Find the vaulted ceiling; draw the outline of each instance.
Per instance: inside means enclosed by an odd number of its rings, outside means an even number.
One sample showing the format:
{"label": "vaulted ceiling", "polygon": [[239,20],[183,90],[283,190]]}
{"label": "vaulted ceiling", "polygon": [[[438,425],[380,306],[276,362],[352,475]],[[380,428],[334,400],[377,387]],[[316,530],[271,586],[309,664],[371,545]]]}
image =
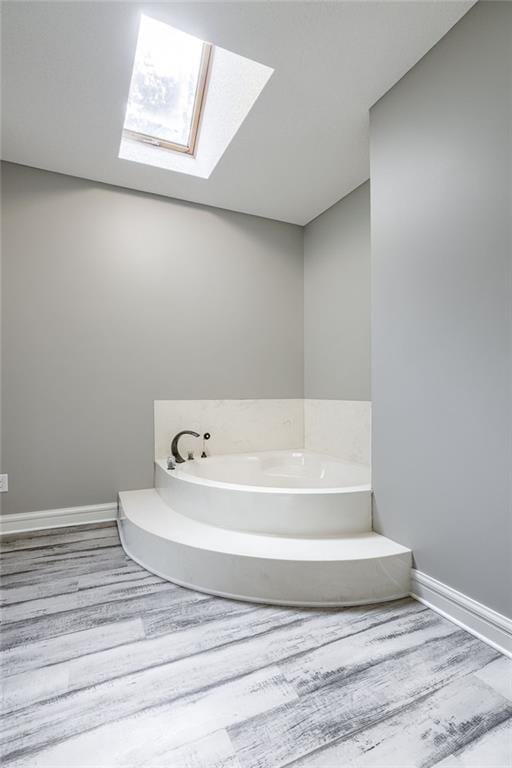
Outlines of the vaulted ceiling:
{"label": "vaulted ceiling", "polygon": [[[162,2],[154,4],[131,2],[3,2],[2,7],[2,156],[5,160],[111,184],[304,225],[369,177],[368,109],[429,50],[474,3],[470,1],[389,2],[385,1],[319,2]],[[275,69],[271,79],[208,180],[202,179],[117,158],[141,12]]]}

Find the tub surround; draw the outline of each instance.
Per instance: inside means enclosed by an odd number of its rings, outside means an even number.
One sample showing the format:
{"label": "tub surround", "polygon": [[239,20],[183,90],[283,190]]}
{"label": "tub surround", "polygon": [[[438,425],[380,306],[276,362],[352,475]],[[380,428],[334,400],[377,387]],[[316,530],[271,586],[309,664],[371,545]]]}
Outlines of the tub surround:
{"label": "tub surround", "polygon": [[[343,461],[370,465],[371,415],[371,402],[365,401],[310,399],[289,399],[193,400],[157,400],[154,405],[155,445],[155,460],[168,457],[171,436],[184,429],[194,429],[202,434],[207,431],[212,434],[206,447],[209,455],[244,453],[267,450],[304,449],[329,455]],[[184,451],[193,450],[195,455],[200,456],[201,442],[196,439],[185,436],[182,441]]]}
{"label": "tub surround", "polygon": [[312,399],[304,399],[304,444],[307,449],[315,452],[324,453],[344,461],[371,465],[371,402],[366,401]]}
{"label": "tub surround", "polygon": [[[154,403],[155,435],[155,459],[168,456],[171,437],[183,429],[193,429],[202,434],[207,431],[212,434],[207,446],[208,453],[214,455],[240,453],[255,451],[302,448],[304,437],[303,399],[290,399],[159,400]],[[196,456],[200,455],[201,442],[185,435],[180,442],[185,456],[187,450],[193,450]]]}

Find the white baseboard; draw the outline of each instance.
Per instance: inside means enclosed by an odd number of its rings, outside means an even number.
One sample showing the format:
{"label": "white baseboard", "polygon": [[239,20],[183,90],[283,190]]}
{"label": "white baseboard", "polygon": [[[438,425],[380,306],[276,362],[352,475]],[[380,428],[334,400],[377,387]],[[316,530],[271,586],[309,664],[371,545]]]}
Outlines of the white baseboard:
{"label": "white baseboard", "polygon": [[117,520],[117,502],[109,503],[38,511],[3,515],[0,516],[0,534],[9,534],[63,527],[84,524]]}
{"label": "white baseboard", "polygon": [[507,656],[512,657],[512,620],[422,572],[412,569],[411,576],[411,596]]}

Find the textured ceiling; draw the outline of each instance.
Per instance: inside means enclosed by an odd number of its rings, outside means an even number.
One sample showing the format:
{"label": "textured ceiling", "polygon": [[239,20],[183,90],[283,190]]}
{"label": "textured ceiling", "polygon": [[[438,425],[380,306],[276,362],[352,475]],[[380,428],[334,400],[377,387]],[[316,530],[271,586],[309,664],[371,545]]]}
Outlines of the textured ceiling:
{"label": "textured ceiling", "polygon": [[[2,7],[2,157],[6,160],[103,182],[304,225],[369,177],[368,108],[417,62],[474,3],[470,1],[330,2],[313,2],[228,2],[142,4],[135,2],[3,2]],[[211,42],[274,68],[275,72],[209,179],[201,179],[117,158],[141,11]]]}

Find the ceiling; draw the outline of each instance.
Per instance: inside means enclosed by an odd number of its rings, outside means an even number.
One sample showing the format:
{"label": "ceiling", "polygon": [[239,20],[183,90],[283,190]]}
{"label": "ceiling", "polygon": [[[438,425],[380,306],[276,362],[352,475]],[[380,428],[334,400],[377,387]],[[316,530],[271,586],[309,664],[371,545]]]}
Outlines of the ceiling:
{"label": "ceiling", "polygon": [[[287,2],[163,2],[152,4],[133,2],[37,2],[2,2],[2,156],[5,160],[102,182],[303,225],[319,214],[369,177],[368,109],[399,79],[460,19],[474,1],[429,1]],[[275,68],[275,72],[208,180],[202,179],[117,158],[141,11],[215,44]]]}

